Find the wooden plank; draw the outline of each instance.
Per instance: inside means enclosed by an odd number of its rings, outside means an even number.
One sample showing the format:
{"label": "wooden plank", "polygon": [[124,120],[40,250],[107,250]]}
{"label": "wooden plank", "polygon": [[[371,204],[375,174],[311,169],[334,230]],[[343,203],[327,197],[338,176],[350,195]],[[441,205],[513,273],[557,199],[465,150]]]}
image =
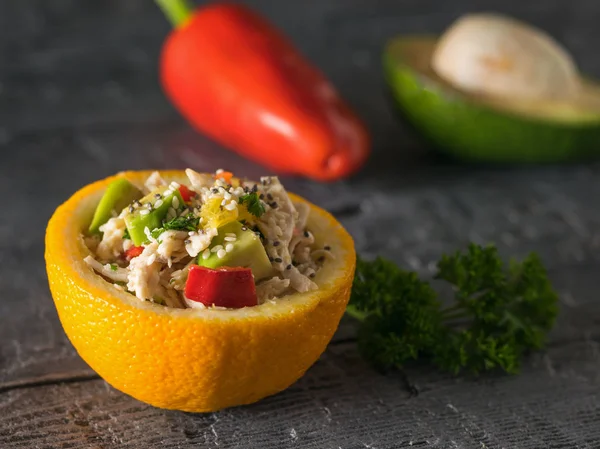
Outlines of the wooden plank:
{"label": "wooden plank", "polygon": [[132,448],[163,447],[292,448],[397,448],[408,447],[455,448],[470,447],[536,449],[542,447],[594,448],[600,436],[600,431],[594,424],[600,417],[600,401],[598,395],[598,342],[574,343],[552,348],[547,356],[532,358],[520,376],[487,377],[478,381],[453,378],[410,370],[408,376],[418,376],[421,388],[419,396],[410,396],[397,375],[380,376],[368,368],[356,353],[353,345],[334,345],[318,363],[296,384],[284,392],[252,405],[208,414],[192,414],[155,409],[114,390],[101,381],[92,381],[14,390],[0,396],[0,447],[63,447]]}

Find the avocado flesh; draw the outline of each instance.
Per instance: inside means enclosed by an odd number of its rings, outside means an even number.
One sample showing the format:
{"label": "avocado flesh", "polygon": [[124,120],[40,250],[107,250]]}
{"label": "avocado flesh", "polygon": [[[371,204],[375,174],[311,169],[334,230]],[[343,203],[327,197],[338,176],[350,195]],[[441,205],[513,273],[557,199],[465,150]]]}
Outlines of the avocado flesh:
{"label": "avocado flesh", "polygon": [[393,96],[404,117],[420,134],[437,148],[460,158],[485,162],[527,163],[550,162],[585,159],[600,155],[600,87],[591,81],[582,80],[582,93],[570,101],[522,101],[510,98],[497,98],[481,95],[468,94],[453,87],[436,75],[430,66],[431,57],[436,44],[436,37],[422,36],[410,38],[399,38],[390,42],[386,48],[383,59],[385,75]]}
{"label": "avocado flesh", "polygon": [[89,233],[95,233],[99,232],[99,227],[106,223],[113,215],[113,211],[118,214],[126,207],[135,200],[140,198],[144,195],[140,190],[124,178],[120,178],[113,181],[109,184],[96,208],[92,221],[89,227]]}
{"label": "avocado flesh", "polygon": [[[211,240],[210,250],[219,244],[224,247],[230,242],[233,246],[233,250],[226,253],[223,258],[219,258],[216,252],[211,252],[208,258],[204,260],[203,253],[199,253],[197,261],[198,265],[213,269],[226,266],[231,267],[243,267],[251,269],[255,279],[259,280],[273,275],[273,267],[259,238],[251,229],[244,227],[240,222],[236,221],[227,224],[218,229],[218,235]],[[231,233],[236,235],[236,241],[232,242],[226,241],[225,238],[227,233]]]}
{"label": "avocado flesh", "polygon": [[[143,207],[137,209],[125,216],[125,223],[131,239],[136,247],[148,242],[145,232],[146,227],[151,231],[162,226],[162,223],[172,205],[173,198],[177,197],[179,201],[177,211],[181,211],[185,204],[178,189],[171,194],[164,197],[164,193],[170,187],[160,187],[139,200]],[[152,209],[150,213],[144,215],[139,212],[145,209],[147,203],[152,203]],[[162,204],[157,207],[154,206],[158,200],[162,200]],[[157,199],[157,194],[162,195]]]}

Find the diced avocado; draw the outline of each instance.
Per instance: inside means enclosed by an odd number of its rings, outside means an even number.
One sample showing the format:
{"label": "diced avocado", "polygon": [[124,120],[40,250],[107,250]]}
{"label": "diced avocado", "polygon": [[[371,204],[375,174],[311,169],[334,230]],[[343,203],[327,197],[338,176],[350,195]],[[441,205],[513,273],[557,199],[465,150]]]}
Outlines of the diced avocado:
{"label": "diced avocado", "polygon": [[[151,192],[140,200],[141,206],[136,208],[133,212],[125,216],[125,221],[129,234],[135,246],[139,246],[148,241],[148,239],[144,231],[146,227],[151,231],[162,226],[162,222],[172,204],[174,197],[178,200],[176,211],[181,211],[185,206],[184,202],[179,191],[168,187],[162,187]],[[150,202],[151,208],[147,207]]]}
{"label": "diced avocado", "polygon": [[[220,258],[218,252],[211,252],[209,257],[205,259],[202,252],[198,256],[198,265],[210,268],[227,267],[241,267],[250,268],[256,280],[271,276],[273,271],[272,265],[262,244],[259,238],[251,229],[244,227],[240,222],[236,221],[227,224],[218,229],[218,235],[214,237],[211,243],[210,250],[218,245],[222,246],[225,252],[224,256]],[[226,241],[227,234],[235,235],[236,241]],[[229,253],[225,249],[228,244],[232,244],[233,248]]]}
{"label": "diced avocado", "polygon": [[99,232],[99,227],[108,221],[112,216],[114,211],[118,214],[133,201],[142,197],[143,193],[127,180],[123,178],[119,178],[110,183],[97,206],[91,223],[89,227],[89,232],[94,233]]}
{"label": "diced avocado", "polygon": [[409,36],[392,39],[386,47],[383,57],[385,77],[402,117],[434,148],[462,159],[483,162],[514,163],[550,163],[572,160],[582,160],[600,157],[600,85],[594,81],[581,79],[581,94],[571,100],[524,101],[471,94],[456,88],[439,77],[431,67],[431,60],[437,44],[437,37]]}

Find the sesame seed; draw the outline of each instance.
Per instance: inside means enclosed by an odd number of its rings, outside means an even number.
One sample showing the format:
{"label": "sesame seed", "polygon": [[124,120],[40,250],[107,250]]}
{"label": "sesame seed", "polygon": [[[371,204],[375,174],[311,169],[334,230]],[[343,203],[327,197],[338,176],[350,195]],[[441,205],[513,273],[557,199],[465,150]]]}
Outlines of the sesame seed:
{"label": "sesame seed", "polygon": [[282,259],[278,257],[279,258],[275,258],[274,261],[277,263],[282,263],[283,261]]}
{"label": "sesame seed", "polygon": [[224,248],[223,247],[222,245],[217,245],[211,249],[211,252],[215,253]]}
{"label": "sesame seed", "polygon": [[225,251],[228,252],[229,252],[233,251],[234,247],[235,246],[231,243],[228,243],[225,247]]}
{"label": "sesame seed", "polygon": [[217,194],[219,193],[219,190],[217,188],[213,188],[212,191],[212,193]]}
{"label": "sesame seed", "polygon": [[157,193],[153,196],[157,199],[163,198],[162,197],[160,193],[159,193]]}
{"label": "sesame seed", "polygon": [[180,204],[179,200],[177,196],[174,196],[172,200],[172,206],[176,209],[178,208]]}
{"label": "sesame seed", "polygon": [[286,270],[291,270],[292,268],[292,264],[288,264],[286,267]]}
{"label": "sesame seed", "polygon": [[211,253],[210,249],[206,249],[202,254],[202,258],[205,260],[209,258],[211,254]]}
{"label": "sesame seed", "polygon": [[272,201],[273,200],[273,196],[269,193],[268,192],[267,197],[268,199]]}
{"label": "sesame seed", "polygon": [[133,205],[130,205],[129,208],[129,212],[131,213],[135,212],[133,211],[135,210]]}
{"label": "sesame seed", "polygon": [[172,207],[171,206],[168,210],[168,214],[174,216],[176,215],[176,212],[174,208]]}
{"label": "sesame seed", "polygon": [[165,198],[170,196],[173,195],[174,191],[170,189],[168,189],[164,191],[163,194]]}
{"label": "sesame seed", "polygon": [[243,231],[247,231],[249,229],[247,227],[243,226],[242,226],[241,230]]}
{"label": "sesame seed", "polygon": [[172,188],[174,190],[178,189],[181,185],[178,183],[174,181],[172,183],[171,181],[170,188]]}
{"label": "sesame seed", "polygon": [[221,259],[224,258],[227,253],[226,252],[224,249],[220,249],[217,253],[217,257]]}
{"label": "sesame seed", "polygon": [[257,184],[254,184],[251,191],[253,192],[251,193],[256,193],[258,191],[258,187]]}
{"label": "sesame seed", "polygon": [[228,211],[232,211],[237,208],[237,203],[236,203],[233,201],[232,201],[224,207],[226,208],[224,209],[230,210]]}
{"label": "sesame seed", "polygon": [[274,209],[278,207],[278,204],[275,202],[273,202],[269,205]]}
{"label": "sesame seed", "polygon": [[308,231],[304,231],[304,237],[308,238],[309,236],[310,238],[310,233]]}
{"label": "sesame seed", "polygon": [[141,207],[141,202],[139,200],[135,200],[134,203],[137,207]]}
{"label": "sesame seed", "polygon": [[217,169],[215,173],[216,173],[217,175],[222,173],[225,171],[222,169]]}
{"label": "sesame seed", "polygon": [[312,272],[314,273],[310,273],[309,276],[310,278],[314,278],[316,275],[316,273]]}
{"label": "sesame seed", "polygon": [[325,259],[325,257],[323,256],[320,257],[316,260],[319,262],[323,262]]}
{"label": "sesame seed", "polygon": [[143,209],[139,211],[140,215],[147,215],[151,212],[147,209]]}
{"label": "sesame seed", "polygon": [[331,247],[329,245],[325,245],[327,246],[324,246],[324,250],[329,251],[331,250]]}
{"label": "sesame seed", "polygon": [[184,241],[185,244],[188,245],[186,244],[191,244],[191,240],[189,239],[188,239]]}
{"label": "sesame seed", "polygon": [[226,191],[224,194],[224,198],[228,200],[230,200],[232,196],[229,192]]}
{"label": "sesame seed", "polygon": [[164,203],[162,199],[160,199],[156,201],[154,207],[156,208],[160,208],[163,204]]}
{"label": "sesame seed", "polygon": [[264,194],[260,194],[259,197],[260,200],[263,200],[264,198]]}
{"label": "sesame seed", "polygon": [[238,239],[236,237],[226,236],[224,239],[224,241],[230,242],[234,242]]}
{"label": "sesame seed", "polygon": [[227,203],[227,200],[223,199],[220,205],[223,206]]}
{"label": "sesame seed", "polygon": [[273,244],[274,247],[276,247],[280,245],[280,242],[278,241],[274,241]]}
{"label": "sesame seed", "polygon": [[229,232],[225,234],[227,236],[236,237],[236,234],[234,233]]}

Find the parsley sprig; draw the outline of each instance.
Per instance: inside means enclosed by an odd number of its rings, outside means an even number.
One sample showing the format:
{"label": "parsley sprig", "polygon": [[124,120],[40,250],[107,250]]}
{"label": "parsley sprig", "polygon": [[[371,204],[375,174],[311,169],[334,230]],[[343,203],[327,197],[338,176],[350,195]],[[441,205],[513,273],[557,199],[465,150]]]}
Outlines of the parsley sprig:
{"label": "parsley sprig", "polygon": [[251,192],[243,195],[239,197],[239,204],[247,205],[245,206],[251,214],[257,217],[262,216],[265,212],[265,208],[263,203],[260,199],[259,195],[255,192]]}
{"label": "parsley sprig", "polygon": [[557,296],[550,283],[542,263],[537,255],[531,254],[521,262],[513,262],[506,269],[495,247],[471,244],[466,252],[442,257],[438,264],[438,272],[435,278],[451,285],[454,292],[452,305],[444,307],[430,284],[418,278],[416,274],[402,270],[392,262],[381,258],[369,262],[359,258],[348,313],[362,321],[358,337],[360,352],[376,366],[382,369],[400,367],[413,360],[426,360],[442,370],[456,374],[467,371],[475,374],[494,369],[515,373],[519,371],[522,357],[528,352],[544,347],[547,332],[553,327],[558,312]]}

